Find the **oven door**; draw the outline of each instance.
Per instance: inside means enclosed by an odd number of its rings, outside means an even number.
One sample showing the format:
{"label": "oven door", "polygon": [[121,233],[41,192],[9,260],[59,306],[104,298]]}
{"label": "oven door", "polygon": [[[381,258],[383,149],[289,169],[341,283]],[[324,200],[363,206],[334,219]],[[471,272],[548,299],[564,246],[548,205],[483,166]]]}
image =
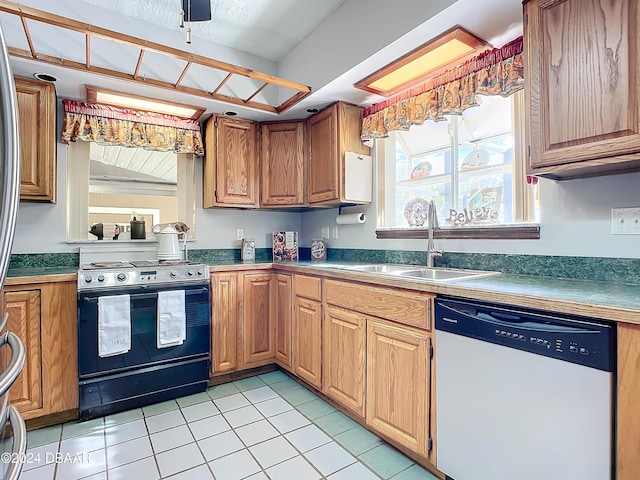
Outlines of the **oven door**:
{"label": "oven door", "polygon": [[[210,293],[208,283],[178,287],[174,285],[159,287],[139,287],[118,290],[79,292],[78,303],[79,378],[86,379],[103,375],[109,375],[143,367],[149,367],[171,362],[178,359],[184,360],[210,354]],[[101,295],[123,295],[130,294],[131,324],[131,348],[127,353],[103,358],[98,355],[98,301]],[[185,290],[186,338],[182,345],[157,349],[157,302],[159,290]]]}

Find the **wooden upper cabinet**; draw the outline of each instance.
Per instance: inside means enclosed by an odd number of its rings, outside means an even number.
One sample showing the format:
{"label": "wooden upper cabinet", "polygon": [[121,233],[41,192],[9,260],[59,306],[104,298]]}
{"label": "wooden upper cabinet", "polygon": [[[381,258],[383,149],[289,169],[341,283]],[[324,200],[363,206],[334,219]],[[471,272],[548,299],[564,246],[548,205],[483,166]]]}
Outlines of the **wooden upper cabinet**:
{"label": "wooden upper cabinet", "polygon": [[300,120],[290,122],[266,123],[261,125],[261,205],[266,207],[289,206],[302,206],[304,202],[304,178],[303,174],[304,146],[304,123]]}
{"label": "wooden upper cabinet", "polygon": [[20,200],[56,202],[56,171],[57,167],[56,156],[56,99],[55,88],[53,84],[15,76],[18,109],[21,157],[21,170]]}
{"label": "wooden upper cabinet", "polygon": [[258,201],[257,138],[257,124],[252,121],[227,117],[219,115],[213,115],[207,122],[205,133],[206,146],[203,170],[203,208],[214,207],[243,207],[256,208],[260,205]]}
{"label": "wooden upper cabinet", "polygon": [[[329,204],[347,202],[345,195],[345,152],[352,152],[364,155],[370,155],[370,149],[362,144],[360,137],[362,117],[362,108],[342,102],[338,102],[306,120],[307,137],[307,204]],[[361,183],[368,180],[361,177],[356,180]],[[352,202],[354,203],[371,203],[370,202]]]}
{"label": "wooden upper cabinet", "polygon": [[528,173],[556,179],[564,179],[627,172],[640,169],[640,69],[638,63],[640,39],[640,9],[636,0],[615,0],[604,2],[597,0],[532,0],[524,5],[524,26],[528,140],[530,151]]}

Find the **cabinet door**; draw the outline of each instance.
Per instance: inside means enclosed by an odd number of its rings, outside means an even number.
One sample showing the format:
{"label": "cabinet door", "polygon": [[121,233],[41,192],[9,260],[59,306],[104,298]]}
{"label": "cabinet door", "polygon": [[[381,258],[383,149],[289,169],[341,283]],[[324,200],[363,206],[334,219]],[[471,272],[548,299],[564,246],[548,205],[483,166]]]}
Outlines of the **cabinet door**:
{"label": "cabinet door", "polygon": [[281,206],[304,205],[303,151],[303,141],[304,125],[302,121],[296,122],[272,123],[262,124],[261,147],[261,168],[262,172],[261,193],[261,206]]}
{"label": "cabinet door", "polygon": [[56,103],[55,88],[53,84],[17,77],[15,81],[17,98],[20,136],[21,158],[21,175],[20,196],[21,200],[56,202]]}
{"label": "cabinet door", "polygon": [[237,275],[233,273],[219,273],[211,276],[212,294],[212,374],[227,373],[235,370],[237,365],[237,315],[238,311],[237,294]]}
{"label": "cabinet door", "polygon": [[[525,4],[525,35],[528,106],[528,119],[530,150],[530,171],[535,174],[548,171],[551,178],[567,178],[612,172],[632,168],[631,159],[623,157],[640,150],[639,114],[640,98],[640,71],[637,66],[640,42],[639,9],[635,0],[620,0],[608,2],[597,0],[533,0]],[[640,168],[636,154],[635,169]],[[553,168],[545,167],[572,164]]]}
{"label": "cabinet door", "polygon": [[339,147],[337,139],[337,105],[333,105],[307,120],[307,199],[309,204],[335,201],[339,200],[339,171],[338,167],[339,155]]}
{"label": "cabinet door", "polygon": [[[9,315],[7,326],[7,330],[16,334],[24,344],[27,354],[26,361],[22,371],[10,389],[10,396],[11,404],[16,406],[25,418],[32,418],[28,413],[43,409],[42,372],[41,315],[41,295],[40,290],[26,290],[24,291],[7,291],[4,295],[5,310]],[[5,364],[9,361],[9,353],[7,350]]]}
{"label": "cabinet door", "polygon": [[296,297],[294,308],[293,332],[294,356],[293,363],[294,373],[316,387],[321,388],[321,312],[321,304],[318,302]]}
{"label": "cabinet door", "polygon": [[278,274],[275,277],[274,300],[274,317],[273,321],[275,326],[275,357],[278,363],[287,370],[291,370],[291,330],[292,308],[292,281],[290,275]]}
{"label": "cabinet door", "polygon": [[242,332],[243,340],[242,363],[249,366],[257,362],[268,363],[274,359],[275,354],[273,325],[271,321],[270,301],[271,297],[272,273],[260,273],[256,274],[243,274],[243,313]]}
{"label": "cabinet door", "polygon": [[384,435],[422,456],[427,456],[429,435],[429,403],[430,383],[429,335],[425,332],[395,326],[379,321],[369,321],[367,328],[368,335],[367,346],[367,399],[366,420],[369,425]]}
{"label": "cabinet door", "polygon": [[323,390],[327,395],[358,415],[364,418],[365,414],[366,331],[366,319],[361,315],[351,312],[331,307],[326,307],[323,324],[323,365],[324,373]]}
{"label": "cabinet door", "polygon": [[638,453],[640,449],[640,417],[638,413],[638,398],[640,398],[640,382],[638,382],[638,373],[640,369],[640,325],[617,323],[617,339],[618,343],[617,356],[617,414],[616,443],[617,447],[616,460],[616,480],[635,480],[640,470],[640,457]]}
{"label": "cabinet door", "polygon": [[257,184],[257,130],[255,122],[239,119],[233,119],[214,115],[208,122],[205,135],[206,143],[206,150],[203,173],[203,207],[241,206],[258,207]]}

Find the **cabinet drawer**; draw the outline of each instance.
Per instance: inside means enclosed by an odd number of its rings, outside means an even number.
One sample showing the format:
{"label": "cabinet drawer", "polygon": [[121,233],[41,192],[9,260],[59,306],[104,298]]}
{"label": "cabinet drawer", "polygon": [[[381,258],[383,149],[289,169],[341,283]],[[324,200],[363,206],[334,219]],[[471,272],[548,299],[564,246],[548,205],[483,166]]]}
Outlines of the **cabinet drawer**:
{"label": "cabinet drawer", "polygon": [[294,278],[294,292],[296,296],[312,299],[317,301],[321,301],[321,279],[316,277],[312,277],[301,275],[296,275]]}
{"label": "cabinet drawer", "polygon": [[325,295],[327,303],[382,318],[426,329],[431,329],[432,302],[435,295],[419,292],[377,287],[332,280],[325,280]]}

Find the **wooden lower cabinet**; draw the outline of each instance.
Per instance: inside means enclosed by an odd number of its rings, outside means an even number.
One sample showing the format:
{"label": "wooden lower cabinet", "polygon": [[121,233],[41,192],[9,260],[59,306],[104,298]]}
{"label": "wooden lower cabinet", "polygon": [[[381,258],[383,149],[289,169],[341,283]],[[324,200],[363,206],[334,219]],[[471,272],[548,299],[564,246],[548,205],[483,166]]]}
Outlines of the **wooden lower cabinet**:
{"label": "wooden lower cabinet", "polygon": [[640,396],[640,383],[637,378],[640,371],[640,325],[623,324],[619,323],[617,327],[617,340],[618,344],[617,365],[617,416],[616,443],[617,447],[616,462],[616,480],[637,480],[640,469],[640,418],[638,412],[638,400]]}
{"label": "wooden lower cabinet", "polygon": [[[10,390],[11,403],[19,409],[24,416],[28,412],[36,411],[42,408],[42,378],[41,311],[41,290],[25,290],[23,291],[10,291],[5,293],[4,297],[5,311],[9,314],[7,326],[7,330],[16,334],[22,341],[26,349],[27,357],[22,372],[16,380]],[[5,361],[5,366],[9,360],[9,353],[7,351]]]}
{"label": "wooden lower cabinet", "polygon": [[11,404],[16,406],[26,421],[45,415],[70,411],[78,408],[77,333],[77,302],[75,282],[54,282],[46,283],[5,286],[1,306],[3,311],[9,313],[7,329],[19,336],[26,348],[27,356],[22,372],[10,390]]}
{"label": "wooden lower cabinet", "polygon": [[238,290],[237,286],[238,278],[237,273],[218,273],[211,276],[212,316],[211,342],[212,350],[211,375],[233,372],[237,367],[237,344],[238,302]]}
{"label": "wooden lower cabinet", "polygon": [[293,370],[295,374],[312,385],[320,389],[322,385],[322,359],[321,354],[322,306],[320,302],[296,296],[294,303],[293,330]]}
{"label": "wooden lower cabinet", "polygon": [[240,366],[250,367],[274,362],[275,353],[274,331],[271,312],[273,273],[243,273],[242,278],[242,324],[241,328],[242,334],[242,346],[240,354]]}
{"label": "wooden lower cabinet", "polygon": [[387,322],[369,320],[367,326],[367,397],[366,420],[368,425],[390,439],[422,456],[427,457],[430,440],[429,427],[430,365],[430,333],[396,325]]}
{"label": "wooden lower cabinet", "polygon": [[280,274],[275,274],[274,289],[274,301],[273,320],[275,328],[275,358],[277,363],[288,371],[292,371],[291,345],[292,335],[291,331],[292,315],[292,279],[290,275]]}
{"label": "wooden lower cabinet", "polygon": [[366,367],[366,319],[363,315],[333,307],[326,307],[324,312],[322,344],[323,359],[322,363],[324,372],[323,387],[323,392],[328,396],[362,418],[365,418],[365,389]]}

